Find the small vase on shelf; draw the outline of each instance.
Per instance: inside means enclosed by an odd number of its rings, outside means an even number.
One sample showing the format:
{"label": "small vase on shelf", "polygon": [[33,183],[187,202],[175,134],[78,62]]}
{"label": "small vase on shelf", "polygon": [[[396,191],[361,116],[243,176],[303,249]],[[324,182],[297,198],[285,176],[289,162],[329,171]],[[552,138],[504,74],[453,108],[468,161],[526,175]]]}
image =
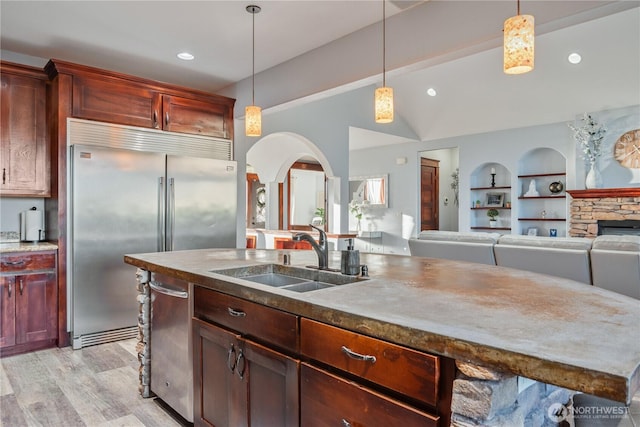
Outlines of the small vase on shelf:
{"label": "small vase on shelf", "polygon": [[590,168],[586,176],[585,183],[585,188],[590,189],[600,188],[602,185],[602,178],[597,166],[597,161],[590,161]]}

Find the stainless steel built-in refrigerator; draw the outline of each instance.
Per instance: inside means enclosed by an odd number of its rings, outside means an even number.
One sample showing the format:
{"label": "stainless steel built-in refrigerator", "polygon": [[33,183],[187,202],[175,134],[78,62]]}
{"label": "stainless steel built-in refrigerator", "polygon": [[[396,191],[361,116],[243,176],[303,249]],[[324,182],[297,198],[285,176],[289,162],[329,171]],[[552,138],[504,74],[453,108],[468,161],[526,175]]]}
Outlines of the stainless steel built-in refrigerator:
{"label": "stainless steel built-in refrigerator", "polygon": [[230,157],[230,141],[69,119],[69,187],[68,260],[67,269],[71,295],[71,330],[74,348],[135,336],[137,332],[138,306],[136,299],[135,268],[123,262],[124,254],[206,248],[232,248],[236,246],[237,174],[236,162],[205,157]]}

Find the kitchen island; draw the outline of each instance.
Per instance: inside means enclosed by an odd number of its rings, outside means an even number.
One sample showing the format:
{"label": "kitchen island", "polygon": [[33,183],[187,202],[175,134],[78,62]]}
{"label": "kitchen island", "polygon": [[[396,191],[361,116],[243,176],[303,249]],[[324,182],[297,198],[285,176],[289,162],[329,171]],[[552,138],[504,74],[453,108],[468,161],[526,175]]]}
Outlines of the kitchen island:
{"label": "kitchen island", "polygon": [[[361,254],[361,263],[368,265],[369,277],[352,283],[301,293],[248,281],[215,271],[266,264],[282,264],[284,253],[289,255],[293,268],[318,264],[314,251],[236,250],[220,249],[127,255],[124,261],[142,269],[175,277],[211,290],[329,325],[417,350],[586,393],[629,404],[640,384],[640,301],[565,279],[499,267],[437,259],[386,255]],[[329,252],[329,267],[340,266],[340,252]]]}

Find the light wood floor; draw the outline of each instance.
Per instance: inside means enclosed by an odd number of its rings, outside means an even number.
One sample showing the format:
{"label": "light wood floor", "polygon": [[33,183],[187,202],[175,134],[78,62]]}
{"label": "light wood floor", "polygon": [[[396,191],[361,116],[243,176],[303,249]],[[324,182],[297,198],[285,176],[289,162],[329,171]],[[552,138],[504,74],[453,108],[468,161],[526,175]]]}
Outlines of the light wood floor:
{"label": "light wood floor", "polygon": [[182,425],[153,399],[143,399],[137,392],[138,374],[138,363],[135,351],[135,340],[127,340],[73,350],[69,347],[61,349],[56,348],[0,359],[0,427],[36,426],[73,426],[126,427],[149,426],[171,427]]}

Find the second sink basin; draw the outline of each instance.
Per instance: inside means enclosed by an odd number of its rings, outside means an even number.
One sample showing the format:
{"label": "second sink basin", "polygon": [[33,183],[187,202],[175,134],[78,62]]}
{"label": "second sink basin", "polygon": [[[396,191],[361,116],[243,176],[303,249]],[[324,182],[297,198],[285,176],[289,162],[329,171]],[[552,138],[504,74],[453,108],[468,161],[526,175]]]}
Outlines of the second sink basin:
{"label": "second sink basin", "polygon": [[262,264],[252,266],[228,269],[224,270],[211,270],[212,272],[283,289],[299,292],[307,292],[356,282],[363,279],[356,276],[349,276],[322,270],[315,269],[294,267],[277,264]]}

